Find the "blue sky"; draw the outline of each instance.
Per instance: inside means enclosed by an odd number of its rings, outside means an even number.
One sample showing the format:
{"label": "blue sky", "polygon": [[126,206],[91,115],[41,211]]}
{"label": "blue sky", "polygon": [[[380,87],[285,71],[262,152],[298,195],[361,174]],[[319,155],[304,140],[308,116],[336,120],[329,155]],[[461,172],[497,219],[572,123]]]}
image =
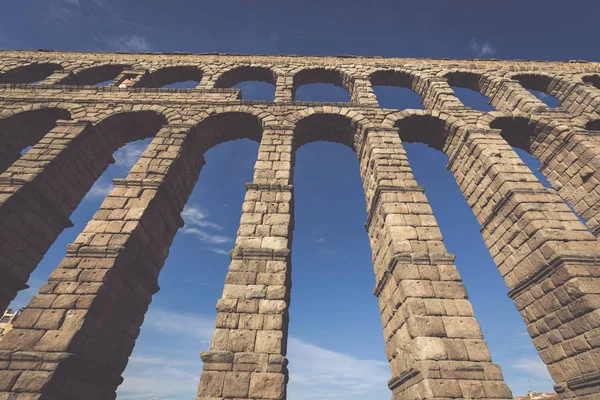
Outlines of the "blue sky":
{"label": "blue sky", "polygon": [[[8,0],[0,17],[0,48],[105,51],[170,51],[319,55],[351,54],[396,57],[426,57],[566,60],[575,59],[599,60],[597,45],[600,4],[590,1],[570,1],[568,9],[559,1],[444,1],[430,2],[380,1],[249,1],[132,0]],[[368,240],[364,228],[366,213],[356,158],[351,149],[332,143],[312,143],[298,150],[295,171],[295,219],[289,352],[290,368],[289,400],[386,400],[392,396],[385,384],[391,376],[386,362],[376,299],[372,293],[374,279]],[[245,182],[251,181],[258,145],[246,139],[217,146],[206,154],[207,163],[183,215],[187,225],[178,233],[160,279],[161,291],[155,296],[117,398],[124,400],[174,400],[194,398],[201,367],[199,352],[207,349],[214,323],[216,302],[221,292],[239,220]],[[425,187],[449,250],[457,255],[456,261],[495,361],[501,366],[514,394],[525,394],[530,388],[550,391],[553,383],[532,345],[519,314],[506,295],[507,290],[482,241],[477,222],[447,169],[445,155],[418,144],[405,144],[419,184]],[[118,163],[109,167],[72,217],[75,226],[62,234],[30,279],[32,288],[21,293],[12,306],[24,306],[65,254],[65,248],[81,231],[111,187],[111,179],[125,176],[148,142],[144,141],[129,144],[114,155]],[[382,106],[390,108],[422,108],[415,94],[398,88],[375,88]],[[297,90],[297,100],[343,101],[349,98],[344,90],[326,85],[308,85]],[[273,99],[273,89],[266,84],[244,83],[240,85],[245,99]],[[481,110],[491,110],[483,96],[460,89],[459,96],[468,105]],[[537,175],[539,163],[520,151],[522,158]]]}

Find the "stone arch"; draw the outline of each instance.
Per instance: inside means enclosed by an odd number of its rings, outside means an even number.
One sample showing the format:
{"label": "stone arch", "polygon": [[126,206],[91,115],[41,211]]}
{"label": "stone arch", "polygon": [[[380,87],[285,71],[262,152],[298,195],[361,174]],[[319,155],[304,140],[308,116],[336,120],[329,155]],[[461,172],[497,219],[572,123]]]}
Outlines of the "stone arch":
{"label": "stone arch", "polygon": [[587,122],[585,126],[586,130],[591,131],[600,131],[600,119],[595,119],[588,122]]}
{"label": "stone arch", "polygon": [[452,71],[443,73],[443,76],[446,80],[450,86],[460,87],[469,89],[483,94],[482,90],[482,86],[483,74],[476,72],[460,70],[454,70]]}
{"label": "stone arch", "polygon": [[59,84],[72,85],[95,85],[99,83],[116,79],[122,71],[130,66],[123,64],[105,63],[107,64],[94,65],[76,70],[69,76],[59,82]]}
{"label": "stone arch", "polygon": [[369,79],[373,86],[397,86],[407,88],[412,90],[416,90],[416,76],[412,71],[395,69],[386,69],[382,70],[377,70],[369,74]]}
{"label": "stone arch", "polygon": [[586,75],[581,78],[582,82],[588,83],[594,86],[595,88],[600,89],[600,74],[589,74],[591,75]]}
{"label": "stone arch", "polygon": [[37,143],[49,132],[56,126],[58,120],[71,120],[71,114],[67,109],[48,107],[16,112],[9,116],[0,120],[0,173],[4,172],[10,165],[20,157],[21,152],[29,146],[33,146]]}
{"label": "stone arch", "polygon": [[[113,160],[112,156],[115,151],[130,141],[153,136],[167,123],[166,117],[153,111],[132,111],[109,116],[94,125],[84,121],[62,121],[28,152],[11,165],[5,172],[11,183],[6,187],[1,187],[0,218],[4,222],[0,228],[9,232],[14,232],[14,238],[9,240],[14,256],[9,264],[1,264],[0,275],[7,275],[4,287],[0,282],[0,305],[5,306],[27,282],[28,277],[63,230],[71,225],[69,218],[88,192]],[[32,232],[44,232],[31,242],[27,238]],[[26,220],[21,217],[30,214],[38,217]],[[0,251],[0,258],[8,261],[7,254]],[[32,201],[23,202],[24,197]]]}
{"label": "stone arch", "polygon": [[[173,83],[189,81],[196,81],[199,83],[202,79],[204,75],[204,71],[199,67],[195,65],[169,65],[171,66],[166,66],[152,70],[149,74],[149,86],[160,88]],[[146,85],[141,85],[139,86],[143,87]]]}
{"label": "stone arch", "polygon": [[231,105],[206,109],[199,113],[197,117],[185,122],[187,124],[192,125],[197,125],[209,117],[214,115],[228,113],[243,113],[251,115],[257,118],[260,122],[263,129],[268,124],[277,124],[278,122],[277,118],[272,114],[263,109],[247,105],[243,105]]}
{"label": "stone arch", "polygon": [[562,135],[571,129],[560,121],[550,120],[545,120],[518,113],[507,115],[498,113],[488,117],[488,124],[489,128],[500,130],[501,136],[512,146],[523,150],[536,157],[539,161],[543,162],[543,158],[542,153],[553,144],[557,145]]}
{"label": "stone arch", "polygon": [[531,154],[532,152],[532,145],[535,141],[536,136],[536,124],[531,122],[530,118],[523,116],[499,116],[489,122],[489,127],[493,129],[499,129],[502,137],[512,146],[523,150]]}
{"label": "stone arch", "polygon": [[214,87],[217,88],[230,88],[241,82],[248,81],[256,81],[269,83],[275,85],[277,80],[277,74],[272,67],[255,65],[240,65],[227,69],[216,76]]}
{"label": "stone arch", "polygon": [[[375,125],[367,118],[361,114],[348,108],[339,108],[333,107],[329,112],[321,107],[312,107],[300,111],[286,118],[286,122],[290,125],[296,127],[300,121],[314,115],[335,115],[342,118],[334,117],[318,117],[309,120],[301,125],[302,130],[311,127],[318,128],[313,133],[309,132],[307,136],[297,141],[295,133],[294,146],[296,149],[305,144],[315,141],[324,140],[345,144],[355,151],[358,151],[363,140],[362,134],[368,128],[373,128]],[[350,134],[346,127],[342,128],[336,128],[333,121],[341,122],[345,125],[344,119],[349,120],[353,132]],[[323,136],[324,132],[319,132],[319,122],[325,123],[326,128],[327,126],[331,130]]]}
{"label": "stone arch", "polygon": [[105,154],[108,158],[119,148],[130,142],[148,138],[155,136],[162,127],[168,124],[168,120],[166,116],[153,110],[141,110],[116,113],[104,118],[94,125],[96,132],[101,135],[109,146],[107,150],[111,154]]}
{"label": "stone arch", "polygon": [[199,140],[200,148],[204,153],[213,147],[223,143],[239,139],[249,139],[259,143],[262,137],[263,123],[257,114],[231,110],[211,113],[194,125],[191,131]]}
{"label": "stone arch", "polygon": [[347,90],[352,98],[352,80],[349,75],[337,68],[323,67],[315,67],[311,68],[303,68],[296,71],[293,76],[292,91],[292,99],[295,99],[296,90],[301,86],[316,83],[325,83],[332,84]]}
{"label": "stone arch", "polygon": [[546,93],[551,94],[550,86],[554,77],[543,73],[537,72],[524,72],[520,73],[512,74],[511,78],[519,82],[524,88]]}
{"label": "stone arch", "polygon": [[523,72],[510,74],[510,78],[517,81],[523,88],[544,93],[555,98],[559,101],[561,106],[566,108],[569,104],[568,97],[569,93],[569,89],[572,85],[562,77],[557,75],[551,75],[544,72],[532,71],[527,71]]}
{"label": "stone arch", "polygon": [[[379,86],[389,86],[405,88],[412,91],[419,96],[422,105],[424,102],[423,92],[419,90],[417,75],[412,71],[404,69],[380,69],[372,72],[368,75],[368,79],[372,87]],[[379,98],[377,103],[379,106]],[[376,97],[378,96],[373,92]]]}
{"label": "stone arch", "polygon": [[352,121],[348,117],[338,114],[322,113],[324,114],[313,114],[299,120],[296,125],[294,131],[294,136],[293,147],[296,150],[306,144],[317,141],[325,141],[343,144],[356,151],[355,144],[355,135],[356,127],[352,127]]}
{"label": "stone arch", "polygon": [[105,110],[93,115],[94,116],[88,119],[93,123],[97,123],[111,116],[122,113],[145,111],[151,111],[155,113],[160,114],[165,117],[169,125],[178,124],[183,123],[183,118],[181,114],[174,109],[157,105],[142,105],[144,106],[129,104],[123,104],[118,106]]}
{"label": "stone arch", "polygon": [[[437,150],[447,153],[448,149],[452,146],[455,135],[459,129],[466,127],[466,123],[451,115],[434,111],[418,110],[407,110],[388,115],[382,123],[382,128],[398,128],[402,140],[408,142],[416,142],[425,144]],[[423,132],[422,136],[419,132]]]}
{"label": "stone arch", "polygon": [[37,62],[10,69],[0,74],[0,83],[31,83],[41,81],[51,75],[55,72],[62,69],[61,65],[57,63],[47,62],[43,62],[37,63]]}

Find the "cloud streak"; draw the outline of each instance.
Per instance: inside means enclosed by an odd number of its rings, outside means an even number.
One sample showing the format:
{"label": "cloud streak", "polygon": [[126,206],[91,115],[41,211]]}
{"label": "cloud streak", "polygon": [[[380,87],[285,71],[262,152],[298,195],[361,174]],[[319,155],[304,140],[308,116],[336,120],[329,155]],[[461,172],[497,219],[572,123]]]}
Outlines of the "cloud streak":
{"label": "cloud streak", "polygon": [[152,50],[152,47],[148,39],[143,36],[136,34],[132,34],[128,35],[118,36],[112,38],[108,40],[107,44],[109,50],[115,51],[128,52],[147,52]]}
{"label": "cloud streak", "polygon": [[[215,233],[215,231],[219,232],[223,231],[223,226],[208,220],[209,214],[196,206],[186,205],[182,213],[182,217],[185,223],[182,233],[195,236],[202,242],[211,245],[220,245],[233,242],[233,239],[219,233]],[[210,245],[209,250],[221,255],[225,255],[229,254],[226,250]]]}
{"label": "cloud streak", "polygon": [[113,156],[115,160],[117,166],[123,169],[130,170],[135,164],[139,159],[143,153],[150,142],[150,139],[147,139],[129,143],[121,148],[115,152]]}
{"label": "cloud streak", "polygon": [[511,363],[511,367],[517,370],[525,372],[529,374],[538,378],[551,381],[552,379],[545,364],[538,357],[537,359],[531,358],[517,358]]}
{"label": "cloud streak", "polygon": [[497,53],[497,49],[491,45],[489,41],[481,42],[475,38],[472,38],[469,44],[469,49],[474,52],[477,56],[482,57],[486,57]]}
{"label": "cloud streak", "polygon": [[85,197],[84,199],[91,200],[101,199],[107,197],[110,192],[114,187],[113,182],[106,182],[102,180],[98,180],[92,187]]}

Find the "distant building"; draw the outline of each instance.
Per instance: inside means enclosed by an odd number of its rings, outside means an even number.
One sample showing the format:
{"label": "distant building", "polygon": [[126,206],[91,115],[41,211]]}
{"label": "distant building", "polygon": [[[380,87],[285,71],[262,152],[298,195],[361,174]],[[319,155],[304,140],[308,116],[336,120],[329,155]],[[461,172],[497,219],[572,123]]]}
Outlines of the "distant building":
{"label": "distant building", "polygon": [[554,393],[540,393],[529,391],[528,395],[524,396],[518,396],[514,399],[517,400],[557,400],[559,399],[558,394]]}
{"label": "distant building", "polygon": [[2,316],[0,320],[0,339],[1,341],[5,334],[9,332],[12,328],[13,323],[17,320],[22,311],[18,310],[14,312],[10,309],[6,309]]}

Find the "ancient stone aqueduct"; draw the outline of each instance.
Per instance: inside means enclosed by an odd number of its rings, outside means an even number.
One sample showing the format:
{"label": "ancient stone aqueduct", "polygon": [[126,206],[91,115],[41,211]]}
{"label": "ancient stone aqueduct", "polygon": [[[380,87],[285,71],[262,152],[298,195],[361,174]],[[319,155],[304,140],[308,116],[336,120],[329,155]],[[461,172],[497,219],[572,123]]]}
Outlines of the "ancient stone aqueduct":
{"label": "ancient stone aqueduct", "polygon": [[[113,400],[152,296],[159,289],[156,281],[175,233],[182,224],[180,214],[204,164],[203,154],[214,145],[244,137],[260,142],[253,182],[248,183],[240,224],[209,350],[201,354],[204,365],[197,400],[285,399],[287,377],[286,345],[290,278],[290,252],[293,227],[293,182],[294,152],[305,143],[322,140],[344,143],[357,153],[367,204],[369,234],[385,343],[392,379],[388,382],[394,399],[512,399],[499,367],[493,364],[452,256],[447,252],[427,199],[411,171],[402,142],[420,141],[447,154],[449,168],[481,225],[481,233],[536,346],[554,380],[561,399],[600,399],[600,222],[600,63],[582,62],[469,61],[340,57],[248,56],[209,54],[100,54],[3,51],[0,60],[0,310],[27,284],[28,278],[58,235],[70,224],[69,216],[111,161],[114,152],[129,141],[152,137],[152,142],[125,179],[120,179],[86,228],[68,248],[64,258],[0,345],[0,400]],[[373,90],[374,84],[407,87],[420,95],[426,110],[381,110]],[[349,103],[294,102],[295,89],[307,83],[333,83],[350,91]],[[276,84],[274,102],[244,101],[233,85],[250,79]],[[487,96],[498,112],[483,113],[463,106],[450,86],[471,88]],[[511,147],[524,149],[538,159],[554,190],[544,188]],[[563,108],[552,110],[525,89],[541,90],[560,99]],[[163,89],[164,85],[188,79],[200,82],[196,89]],[[130,88],[117,87],[126,77],[134,81]],[[106,87],[92,86],[107,79],[114,82]],[[586,222],[581,222],[565,202]]]}

